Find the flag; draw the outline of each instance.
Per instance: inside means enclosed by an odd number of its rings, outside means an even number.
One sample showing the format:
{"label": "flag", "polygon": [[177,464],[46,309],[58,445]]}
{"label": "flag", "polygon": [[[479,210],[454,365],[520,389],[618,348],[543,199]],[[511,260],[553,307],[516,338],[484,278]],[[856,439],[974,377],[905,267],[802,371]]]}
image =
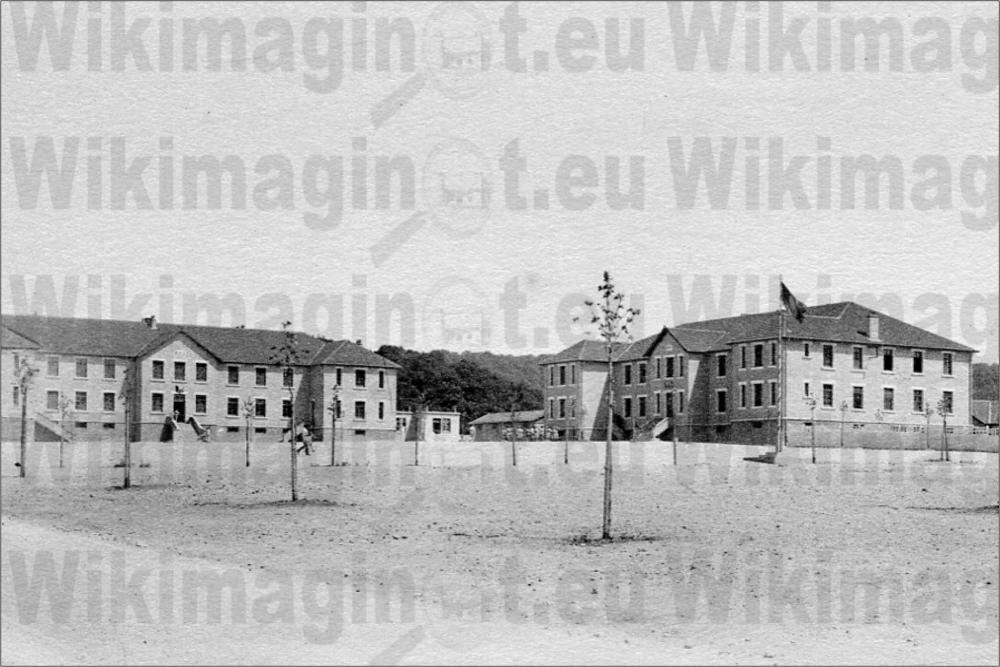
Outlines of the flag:
{"label": "flag", "polygon": [[793,295],[782,281],[780,285],[781,291],[781,300],[784,307],[794,316],[797,321],[801,322],[805,316],[806,310],[806,306]]}

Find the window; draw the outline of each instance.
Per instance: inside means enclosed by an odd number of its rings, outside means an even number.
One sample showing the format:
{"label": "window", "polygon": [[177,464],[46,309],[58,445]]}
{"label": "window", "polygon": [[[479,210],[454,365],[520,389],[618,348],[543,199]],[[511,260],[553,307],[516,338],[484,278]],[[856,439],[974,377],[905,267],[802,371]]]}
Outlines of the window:
{"label": "window", "polygon": [[833,384],[822,384],[822,405],[825,407],[833,407],[834,403],[834,388]]}
{"label": "window", "polygon": [[570,415],[571,419],[576,417],[576,412],[575,408],[576,404],[575,402],[575,398],[571,400],[570,405]]}
{"label": "window", "polygon": [[684,355],[678,355],[677,360],[677,376],[683,378],[685,373],[684,362]]}
{"label": "window", "polygon": [[354,415],[355,419],[365,419],[366,409],[366,404],[364,400],[355,401],[354,410]]}
{"label": "window", "polygon": [[626,418],[630,418],[632,415],[632,399],[629,397],[625,397],[623,400],[623,416]]}
{"label": "window", "polygon": [[665,410],[667,418],[673,418],[674,414],[673,393],[671,392],[666,392],[664,396]]}
{"label": "window", "polygon": [[638,417],[647,417],[647,396],[639,396],[637,400],[638,402]]}
{"label": "window", "polygon": [[383,421],[385,418],[385,401],[378,401],[378,420]]}
{"label": "window", "polygon": [[862,386],[854,386],[852,390],[852,404],[854,409],[863,409],[864,405],[864,390]]}
{"label": "window", "polygon": [[566,402],[565,398],[559,398],[558,401],[559,410],[558,413],[558,417],[563,420],[566,416]]}
{"label": "window", "polygon": [[894,348],[883,348],[883,371],[890,372],[894,370]]}
{"label": "window", "polygon": [[342,384],[342,369],[340,368],[336,368],[335,375],[336,380],[335,382],[336,386],[341,386]]}
{"label": "window", "polygon": [[363,369],[359,369],[355,371],[355,387],[362,388],[366,386],[366,371]]}
{"label": "window", "polygon": [[953,391],[942,391],[942,401],[944,409],[946,414],[953,414]]}
{"label": "window", "polygon": [[566,383],[566,365],[559,365],[559,384],[563,387]]}
{"label": "window", "polygon": [[286,388],[291,388],[294,384],[294,369],[290,368],[284,368],[282,371],[282,386]]}
{"label": "window", "polygon": [[378,389],[385,389],[385,372],[381,370],[378,373]]}
{"label": "window", "polygon": [[803,345],[803,353],[804,357],[809,358],[810,356],[810,343],[808,342],[804,342]]}
{"label": "window", "polygon": [[548,398],[548,410],[549,418],[553,419],[556,417],[555,408],[555,398]]}
{"label": "window", "polygon": [[776,366],[778,358],[777,351],[777,342],[770,342],[770,366]]}
{"label": "window", "polygon": [[654,414],[658,415],[662,413],[662,396],[660,392],[654,392]]}
{"label": "window", "polygon": [[724,377],[726,374],[726,370],[727,354],[720,354],[716,356],[717,372],[717,377]]}
{"label": "window", "polygon": [[654,363],[654,370],[655,378],[660,379],[662,376],[662,365],[661,361],[662,361],[661,357],[656,357]]}
{"label": "window", "polygon": [[924,353],[920,350],[913,350],[912,369],[913,374],[923,374],[923,369]]}
{"label": "window", "polygon": [[255,367],[255,385],[259,387],[266,386],[267,382],[267,369],[263,367]]}
{"label": "window", "polygon": [[747,369],[747,349],[746,345],[740,345],[740,363],[739,365],[740,369]]}
{"label": "window", "polygon": [[174,371],[173,373],[175,381],[186,381],[186,362],[174,362]]}
{"label": "window", "polygon": [[107,422],[102,424],[102,428],[110,430],[112,430],[116,428],[116,424],[112,422]]}
{"label": "window", "polygon": [[194,410],[196,414],[207,414],[207,395],[203,394],[195,394],[195,405]]}
{"label": "window", "polygon": [[451,418],[432,418],[432,429],[435,434],[446,433],[451,433]]}
{"label": "window", "polygon": [[549,386],[554,386],[555,384],[555,366],[550,366],[549,369]]}
{"label": "window", "polygon": [[832,368],[834,365],[834,345],[830,344],[824,344],[822,347],[822,353],[823,357],[822,362],[823,367]]}
{"label": "window", "polygon": [[343,416],[343,406],[341,400],[337,398],[335,409],[336,407],[336,418],[341,419]]}
{"label": "window", "polygon": [[17,386],[12,387],[12,392],[11,396],[13,405],[18,407],[20,400],[20,388]]}
{"label": "window", "polygon": [[803,389],[804,396],[808,397],[811,396],[810,382],[804,382]]}
{"label": "window", "polygon": [[208,367],[207,363],[203,362],[196,362],[195,367],[195,380],[198,382],[206,382],[208,378]]}
{"label": "window", "polygon": [[106,359],[103,361],[104,379],[115,379],[116,375],[116,362],[112,359]]}
{"label": "window", "polygon": [[772,379],[769,383],[769,402],[770,406],[776,406],[778,402],[777,389],[777,382]]}
{"label": "window", "polygon": [[756,382],[752,384],[752,403],[753,407],[763,407],[763,384],[760,382]]}
{"label": "window", "polygon": [[753,345],[753,367],[758,368],[763,367],[764,364],[763,359],[763,344],[758,344]]}
{"label": "window", "polygon": [[853,368],[858,370],[862,370],[864,366],[864,352],[863,348],[859,346],[855,346],[852,350],[853,358]]}
{"label": "window", "polygon": [[51,377],[58,377],[59,373],[59,357],[47,357],[47,375]]}
{"label": "window", "polygon": [[666,378],[670,378],[674,377],[675,373],[675,359],[673,356],[665,357],[665,374]]}
{"label": "window", "polygon": [[629,363],[624,365],[623,370],[624,375],[623,382],[626,385],[631,385],[632,381],[632,364]]}
{"label": "window", "polygon": [[239,385],[239,366],[231,365],[227,367],[227,383],[231,385]]}
{"label": "window", "polygon": [[739,408],[747,408],[747,386],[744,382],[739,385]]}
{"label": "window", "polygon": [[576,384],[576,366],[577,365],[574,364],[570,365],[571,377],[570,383],[574,385]]}
{"label": "window", "polygon": [[647,382],[647,366],[646,362],[639,362],[638,367],[638,380],[639,384],[643,384]]}
{"label": "window", "polygon": [[164,380],[165,366],[164,361],[160,360],[153,360],[151,367],[151,375],[152,379],[157,380]]}
{"label": "window", "polygon": [[723,413],[727,411],[727,390],[723,389],[719,389],[716,393],[716,412]]}
{"label": "window", "polygon": [[240,414],[240,402],[238,398],[234,397],[227,397],[227,416],[238,417]]}
{"label": "window", "polygon": [[78,358],[75,362],[75,377],[80,378],[88,378],[88,368],[87,359],[83,358]]}
{"label": "window", "polygon": [[103,410],[107,412],[115,412],[115,392],[103,392]]}
{"label": "window", "polygon": [[883,410],[888,412],[894,411],[894,388],[883,388]]}
{"label": "window", "polygon": [[685,391],[679,391],[677,395],[677,413],[683,414],[685,409]]}
{"label": "window", "polygon": [[57,391],[51,390],[46,392],[46,410],[59,410],[59,392]]}
{"label": "window", "polygon": [[164,397],[163,393],[159,392],[153,392],[151,395],[151,412],[156,413],[162,413],[164,410]]}
{"label": "window", "polygon": [[949,376],[953,374],[953,354],[948,352],[944,352],[942,357],[943,367],[943,374]]}
{"label": "window", "polygon": [[924,412],[924,393],[922,389],[914,389],[912,393],[912,408],[914,412],[919,413]]}
{"label": "window", "polygon": [[254,401],[254,413],[255,417],[266,417],[267,408],[267,404],[266,399],[262,398],[256,398]]}
{"label": "window", "polygon": [[75,394],[75,409],[79,411],[84,411],[88,410],[88,395],[86,391],[76,391]]}
{"label": "window", "polygon": [[292,415],[292,400],[285,398],[282,401],[282,418],[290,418]]}

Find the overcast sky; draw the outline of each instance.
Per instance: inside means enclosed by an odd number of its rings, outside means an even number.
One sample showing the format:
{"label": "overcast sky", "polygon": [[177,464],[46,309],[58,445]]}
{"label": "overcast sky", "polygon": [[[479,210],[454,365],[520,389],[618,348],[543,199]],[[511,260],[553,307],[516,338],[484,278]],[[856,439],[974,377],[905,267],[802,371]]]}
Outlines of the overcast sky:
{"label": "overcast sky", "polygon": [[[284,316],[308,331],[381,343],[525,353],[553,352],[578,337],[570,307],[592,292],[605,268],[645,311],[639,334],[688,319],[773,308],[778,274],[807,305],[852,297],[970,345],[997,360],[998,268],[997,181],[997,3],[814,3],[740,4],[729,17],[724,6],[667,8],[653,3],[521,5],[480,3],[475,11],[443,4],[126,4],[125,10],[79,5],[75,19],[55,4],[56,25],[76,27],[71,44],[65,33],[38,49],[40,7],[3,5],[2,312],[50,312],[45,288],[52,284],[62,313],[114,317],[156,314],[162,319],[273,327]],[[227,184],[215,209],[200,184],[196,201],[184,202],[192,180],[183,163],[211,155],[246,176],[235,207]],[[882,182],[879,202],[868,209],[862,176],[848,206],[840,170],[866,155],[900,166],[901,183]],[[187,43],[212,18],[243,30],[247,57],[234,61],[225,39],[219,71],[207,71],[212,59]],[[845,62],[844,41],[867,18],[898,34],[897,62],[885,45],[876,64],[859,35],[854,69]],[[684,35],[710,17],[722,40],[711,47],[691,47]],[[710,161],[723,164],[710,188],[686,171]],[[53,191],[39,170],[48,155],[64,170]],[[122,188],[121,157],[150,198]],[[393,175],[387,192],[378,192],[390,164],[415,184],[412,192]],[[194,309],[213,295],[228,297],[225,308]],[[389,26],[400,30],[381,59]],[[830,67],[820,72],[827,42]]]}

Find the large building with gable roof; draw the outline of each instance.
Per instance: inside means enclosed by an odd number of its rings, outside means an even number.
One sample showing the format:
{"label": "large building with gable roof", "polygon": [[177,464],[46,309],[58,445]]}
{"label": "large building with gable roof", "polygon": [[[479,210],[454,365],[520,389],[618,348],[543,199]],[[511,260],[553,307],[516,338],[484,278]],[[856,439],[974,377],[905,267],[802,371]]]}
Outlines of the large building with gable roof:
{"label": "large building with gable roof", "polygon": [[[786,432],[795,439],[813,422],[845,423],[857,431],[869,424],[886,424],[897,431],[922,429],[927,423],[926,407],[947,406],[949,427],[970,425],[971,365],[974,349],[849,301],[808,307],[802,321],[786,316],[785,373],[780,373],[779,315],[776,311],[688,323],[664,328],[655,334],[611,349],[616,438],[647,437],[664,424],[661,438],[676,434],[682,440],[757,443],[776,443],[780,403],[784,392]],[[583,340],[541,362],[545,388],[545,417],[548,427],[584,439],[603,439],[607,431],[608,351],[601,341]]]}
{"label": "large building with gable roof", "polygon": [[153,318],[137,322],[19,315],[2,316],[3,440],[19,438],[21,409],[16,367],[25,358],[38,370],[29,390],[27,412],[39,439],[58,438],[60,433],[84,440],[124,437],[125,421],[124,382],[131,376],[130,427],[134,440],[160,439],[166,419],[175,414],[182,425],[192,416],[217,439],[244,439],[248,424],[256,436],[281,438],[293,404],[297,421],[306,424],[318,438],[329,438],[334,387],[338,387],[339,411],[336,427],[337,439],[399,439],[396,416],[397,364],[353,342],[328,340],[298,332],[293,334],[299,358],[290,375],[275,362],[275,351],[286,339],[283,331],[157,323]]}

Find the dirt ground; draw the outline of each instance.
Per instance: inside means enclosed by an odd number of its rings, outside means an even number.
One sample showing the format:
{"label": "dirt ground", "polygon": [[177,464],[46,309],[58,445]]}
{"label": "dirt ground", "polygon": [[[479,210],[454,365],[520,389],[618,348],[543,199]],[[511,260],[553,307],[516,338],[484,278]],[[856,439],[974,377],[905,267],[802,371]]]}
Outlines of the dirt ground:
{"label": "dirt ground", "polygon": [[300,501],[289,502],[288,445],[255,445],[247,469],[242,445],[146,444],[134,448],[131,489],[121,489],[121,446],[72,445],[60,469],[55,445],[35,446],[25,480],[17,477],[15,444],[2,449],[3,593],[3,663],[460,663],[847,663],[996,664],[998,660],[998,455],[960,451],[944,463],[931,451],[821,450],[814,465],[808,449],[785,450],[774,466],[743,461],[762,448],[681,443],[675,466],[670,443],[616,443],[613,542],[600,542],[602,444],[570,443],[567,454],[562,443],[520,443],[514,469],[509,443],[424,444],[415,467],[413,445],[342,447],[334,468],[326,445],[299,462]]}

